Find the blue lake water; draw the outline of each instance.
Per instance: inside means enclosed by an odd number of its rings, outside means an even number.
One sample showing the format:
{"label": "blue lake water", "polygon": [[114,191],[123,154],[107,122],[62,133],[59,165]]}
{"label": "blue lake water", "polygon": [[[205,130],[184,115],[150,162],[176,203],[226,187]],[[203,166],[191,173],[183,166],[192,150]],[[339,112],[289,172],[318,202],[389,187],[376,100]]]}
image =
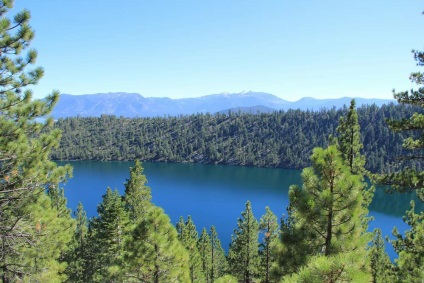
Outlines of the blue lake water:
{"label": "blue lake water", "polygon": [[[231,235],[237,224],[237,220],[244,209],[247,200],[251,201],[254,214],[258,220],[265,212],[265,207],[269,206],[274,213],[280,217],[285,213],[288,205],[288,190],[291,184],[301,184],[300,170],[295,170],[275,168],[263,168],[194,164],[156,163],[143,162],[144,172],[148,180],[148,185],[152,190],[152,202],[162,207],[175,224],[182,215],[186,219],[190,214],[199,232],[205,227],[209,230],[212,225],[216,227],[223,246],[227,250],[231,239]],[[64,184],[65,194],[68,199],[68,207],[75,210],[80,200],[83,204],[88,216],[92,217],[97,215],[97,206],[101,201],[107,187],[119,190],[123,195],[124,191],[124,183],[129,176],[129,167],[133,166],[134,162],[113,162],[84,161],[80,162],[69,162],[73,167],[73,178]],[[401,232],[409,227],[402,221],[402,216],[409,207],[410,196],[388,195],[382,192],[377,192],[373,201],[370,214],[376,219],[370,225],[370,230],[378,227],[383,230],[383,235],[391,236],[391,232],[394,226],[398,227]],[[393,259],[395,254],[389,246],[389,253]]]}

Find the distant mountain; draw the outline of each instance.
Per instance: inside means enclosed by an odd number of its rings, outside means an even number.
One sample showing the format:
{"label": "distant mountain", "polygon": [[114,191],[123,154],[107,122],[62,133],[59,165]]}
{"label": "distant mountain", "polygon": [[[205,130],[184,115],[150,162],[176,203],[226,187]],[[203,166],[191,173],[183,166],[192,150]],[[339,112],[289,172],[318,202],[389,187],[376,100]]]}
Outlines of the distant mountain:
{"label": "distant mountain", "polygon": [[[229,111],[255,113],[259,112],[266,113],[278,110],[298,109],[305,110],[319,110],[323,108],[330,108],[334,107],[339,108],[350,104],[351,98],[346,97],[338,99],[325,99],[303,98],[295,102],[290,102],[268,93],[248,91],[250,92],[213,94],[195,98],[174,99],[150,97],[146,98],[137,93],[105,93],[78,95],[62,94],[58,103],[53,111],[52,116],[56,118],[61,118],[74,116],[91,117],[89,116],[97,117],[103,114],[130,117],[145,117],[186,115],[196,113],[213,113]],[[379,105],[386,104],[395,100],[356,98],[357,106],[364,104],[374,104]]]}

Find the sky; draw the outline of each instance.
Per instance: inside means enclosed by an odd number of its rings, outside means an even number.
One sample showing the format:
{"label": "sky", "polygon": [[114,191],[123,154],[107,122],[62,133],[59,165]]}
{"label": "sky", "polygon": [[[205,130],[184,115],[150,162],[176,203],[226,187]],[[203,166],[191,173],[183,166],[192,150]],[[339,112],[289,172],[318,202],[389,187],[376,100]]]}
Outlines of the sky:
{"label": "sky", "polygon": [[10,17],[26,7],[32,14],[30,23],[36,33],[35,38],[31,45],[39,54],[36,65],[45,68],[45,75],[36,86],[31,87],[36,98],[41,98],[55,90],[74,95],[111,92],[139,93],[145,97],[166,97],[177,98],[194,97],[223,92],[236,93],[244,91],[257,91],[270,93],[290,101],[295,101],[303,97],[327,98],[350,97],[379,98],[393,99],[392,90],[408,90],[416,86],[409,82],[409,74],[417,69],[411,50],[424,48],[421,36],[424,19],[422,2],[414,0],[358,0],[354,1],[324,0],[320,1],[306,0],[126,0],[119,1],[103,0],[76,1],[55,0],[16,0],[14,9],[5,16]]}

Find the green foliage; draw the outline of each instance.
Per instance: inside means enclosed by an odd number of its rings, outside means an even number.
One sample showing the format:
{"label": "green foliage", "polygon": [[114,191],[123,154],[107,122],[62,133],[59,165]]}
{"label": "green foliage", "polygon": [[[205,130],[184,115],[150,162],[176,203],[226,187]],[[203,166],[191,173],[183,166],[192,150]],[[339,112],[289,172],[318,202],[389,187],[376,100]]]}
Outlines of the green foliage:
{"label": "green foliage", "polygon": [[228,265],[227,260],[225,256],[225,253],[221,245],[220,238],[219,240],[218,234],[214,226],[212,226],[210,230],[211,248],[211,261],[210,276],[211,282],[215,282],[216,278],[220,277],[226,273],[224,272],[228,269]]}
{"label": "green foliage", "polygon": [[198,241],[198,249],[201,257],[202,263],[202,270],[205,275],[206,279],[206,282],[211,282],[211,274],[212,252],[211,239],[205,227],[204,229],[203,227],[201,235]]}
{"label": "green foliage", "polygon": [[[314,147],[326,147],[329,143],[328,139],[329,135],[335,136],[340,117],[346,116],[349,110],[346,108],[337,110],[333,109],[314,112],[297,110],[281,111],[269,114],[239,114],[223,115],[198,114],[188,116],[144,118],[127,118],[102,115],[97,118],[73,118],[59,119],[55,125],[64,132],[60,148],[53,153],[53,158],[61,160],[139,160],[170,162],[186,162],[220,164],[272,167],[295,168],[302,169],[310,165],[310,156]],[[363,152],[367,157],[366,168],[373,172],[379,171],[402,152],[403,133],[396,134],[388,130],[384,119],[395,119],[413,113],[417,109],[390,104],[380,107],[374,105],[358,107],[359,124],[361,131],[361,141],[364,145]]]}
{"label": "green foliage", "polygon": [[259,262],[260,260],[258,252],[258,234],[259,230],[258,223],[253,214],[249,200],[246,204],[246,209],[242,213],[242,218],[238,219],[237,227],[234,231],[228,255],[229,263],[231,274],[237,277],[240,281],[248,283],[254,282],[259,274]]}
{"label": "green foliage", "polygon": [[272,252],[277,254],[277,263],[272,265],[271,271],[271,275],[274,281],[278,281],[282,276],[298,272],[301,266],[305,265],[310,255],[314,252],[308,240],[308,227],[304,227],[303,225],[298,225],[298,222],[293,215],[293,208],[291,203],[287,209],[288,215],[282,219],[281,226],[280,241],[273,246]]}
{"label": "green foliage", "polygon": [[277,218],[267,205],[266,212],[261,218],[259,222],[259,231],[263,234],[263,238],[260,247],[260,268],[261,278],[264,278],[263,282],[267,283],[271,282],[270,279],[270,273],[271,267],[275,264],[277,259],[277,255],[274,251],[272,245],[275,245],[278,240],[279,232],[280,232]]}
{"label": "green foliage", "polygon": [[415,205],[413,201],[411,203],[411,210],[406,212],[406,217],[404,217],[404,221],[411,227],[410,230],[405,231],[403,236],[395,227],[393,233],[396,239],[391,241],[395,250],[399,256],[395,261],[397,265],[397,274],[399,282],[420,282],[424,277],[424,225],[423,221],[424,217],[424,212],[416,213],[414,212]]}
{"label": "green foliage", "polygon": [[[424,116],[422,112],[424,105],[424,87],[419,87],[418,89],[404,92],[394,93],[394,97],[402,104],[413,106],[417,106],[419,110],[411,115],[406,115],[401,119],[392,119],[388,120],[389,127],[395,132],[400,132],[408,135],[403,142],[403,146],[408,153],[407,155],[400,158],[398,166],[388,167],[382,175],[376,176],[376,180],[381,184],[390,185],[390,190],[395,190],[399,192],[404,192],[415,191],[420,202],[424,203],[424,173],[422,167],[424,143]],[[424,211],[415,212],[415,203],[411,201],[411,210],[407,211],[404,220],[410,227],[403,235],[395,228],[393,233],[397,240],[391,241],[393,246],[399,257],[395,260],[396,264],[396,274],[399,282],[420,282],[424,276],[424,227],[423,223],[424,215]],[[410,80],[418,85],[423,85],[423,72],[413,72],[410,76]],[[424,66],[424,53],[421,51],[413,51],[414,58],[418,66]]]}
{"label": "green foliage", "polygon": [[198,241],[198,234],[195,226],[190,216],[189,215],[186,222],[183,221],[185,220],[181,217],[177,225],[178,238],[187,251],[189,255],[189,264],[190,278],[191,282],[206,282],[205,275],[202,268],[202,259],[197,245]]}
{"label": "green foliage", "polygon": [[228,275],[225,275],[221,277],[220,277],[213,282],[217,283],[238,283],[238,281],[236,277],[232,276],[227,274]]}
{"label": "green foliage", "polygon": [[87,247],[88,223],[86,213],[81,202],[79,202],[75,215],[76,221],[76,227],[73,236],[72,240],[69,244],[69,248],[65,254],[64,259],[67,264],[67,269],[66,267],[65,273],[68,277],[66,282],[81,283],[88,282],[87,259]]}
{"label": "green foliage", "polygon": [[178,240],[177,232],[170,222],[169,217],[158,207],[152,206],[145,215],[131,232],[131,240],[125,242],[125,251],[126,249],[125,261],[132,273],[128,277],[136,282],[190,282],[189,265],[189,255],[182,245]]}
{"label": "green foliage", "polygon": [[385,250],[384,241],[382,237],[381,230],[376,228],[374,231],[374,237],[371,243],[369,250],[370,263],[372,280],[373,283],[377,283],[394,282],[394,278],[391,276],[392,264],[388,255]]}
{"label": "green foliage", "polygon": [[351,174],[349,167],[345,166],[344,162],[335,146],[331,146],[326,149],[316,148],[311,158],[313,163],[313,167],[304,169],[302,173],[303,189],[295,185],[291,187],[289,193],[290,203],[294,209],[293,215],[297,221],[297,225],[308,227],[310,243],[314,249],[316,253],[321,253],[325,255],[329,255],[356,249],[362,244],[359,240],[364,232],[362,228],[360,215],[363,216],[362,196],[361,191],[363,187],[360,176]]}
{"label": "green foliage", "polygon": [[355,100],[353,99],[351,102],[347,115],[340,118],[339,126],[337,128],[338,135],[337,140],[338,149],[341,153],[343,159],[349,167],[352,174],[356,174],[363,173],[364,169],[365,161],[365,157],[360,151],[363,147],[357,113]]}
{"label": "green foliage", "polygon": [[50,198],[45,193],[45,188],[56,188],[71,172],[70,166],[58,167],[50,159],[50,151],[59,145],[60,130],[52,130],[53,119],[47,119],[45,123],[36,123],[36,118],[48,115],[59,98],[57,91],[42,101],[33,101],[30,86],[37,83],[43,75],[43,69],[39,67],[27,70],[36,62],[37,54],[36,50],[30,50],[23,54],[33,40],[34,34],[29,24],[30,14],[27,10],[23,10],[10,19],[6,15],[13,6],[13,1],[0,1],[0,174],[0,277],[3,282],[23,281],[28,282],[60,282],[66,278],[62,273],[66,266],[58,260],[71,238],[71,228],[73,223],[60,195]]}
{"label": "green foliage", "polygon": [[318,283],[327,282],[331,283],[346,282],[370,282],[370,277],[366,270],[360,269],[357,268],[357,255],[352,255],[352,253],[348,253],[344,254],[340,254],[328,256],[319,255],[312,258],[311,259],[306,266],[302,267],[299,272],[283,278],[282,283],[295,283],[299,282]]}
{"label": "green foliage", "polygon": [[135,162],[135,166],[130,168],[130,177],[125,183],[125,200],[126,208],[130,215],[130,219],[134,222],[137,222],[138,219],[142,218],[145,213],[151,205],[151,189],[146,186],[147,179],[143,173],[143,168],[140,161],[136,160]]}
{"label": "green foliage", "polygon": [[92,257],[90,258],[92,269],[89,273],[92,274],[92,278],[93,282],[104,282],[118,280],[122,279],[121,268],[123,255],[124,235],[129,223],[128,214],[125,209],[125,205],[118,191],[107,188],[106,193],[98,207],[98,216],[90,220],[90,231],[88,239],[90,245],[92,249]]}

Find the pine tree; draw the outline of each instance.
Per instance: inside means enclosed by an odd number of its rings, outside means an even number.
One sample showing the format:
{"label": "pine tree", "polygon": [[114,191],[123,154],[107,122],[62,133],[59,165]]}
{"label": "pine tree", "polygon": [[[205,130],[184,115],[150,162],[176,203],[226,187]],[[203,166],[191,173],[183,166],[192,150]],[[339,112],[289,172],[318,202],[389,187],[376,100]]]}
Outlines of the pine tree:
{"label": "pine tree", "polygon": [[423,222],[424,218],[424,212],[419,213],[415,213],[415,205],[413,201],[411,201],[411,209],[407,211],[404,220],[411,228],[403,233],[400,233],[396,227],[395,228],[392,234],[397,238],[391,241],[395,251],[399,255],[395,262],[397,266],[396,270],[398,279],[401,282],[420,282],[424,277],[424,226]]}
{"label": "pine tree", "polygon": [[[289,192],[290,203],[293,207],[293,216],[296,220],[296,224],[306,231],[306,239],[313,250],[310,256],[317,256],[315,264],[309,259],[308,267],[317,268],[316,262],[324,266],[328,263],[335,268],[339,268],[341,263],[345,262],[343,270],[349,270],[349,274],[358,278],[365,276],[363,272],[364,268],[365,249],[367,244],[368,238],[364,230],[363,220],[364,210],[362,194],[363,185],[361,181],[362,176],[351,174],[350,169],[341,158],[341,154],[334,145],[326,149],[315,148],[312,157],[312,167],[304,169],[302,173],[303,188],[292,186]],[[328,257],[328,259],[317,259],[321,256]],[[355,259],[354,265],[349,259]],[[306,266],[304,270],[310,270]]]}
{"label": "pine tree", "polygon": [[308,235],[307,228],[297,224],[297,221],[293,215],[293,208],[290,204],[287,208],[287,216],[281,219],[280,236],[279,240],[276,245],[273,246],[273,253],[277,254],[277,263],[272,265],[271,274],[274,281],[279,282],[282,276],[292,274],[298,272],[301,266],[305,265],[310,256],[314,252],[308,240],[307,233]]}
{"label": "pine tree", "polygon": [[259,222],[259,230],[264,236],[261,246],[260,254],[261,258],[261,272],[264,279],[263,282],[268,283],[270,282],[270,271],[272,266],[276,260],[276,255],[273,253],[272,246],[278,240],[279,232],[279,227],[277,218],[267,205],[265,215],[262,216]]}
{"label": "pine tree", "polygon": [[0,1],[0,161],[0,277],[3,282],[40,280],[47,278],[53,282],[65,279],[61,274],[65,267],[58,259],[70,238],[69,228],[72,224],[68,216],[52,206],[52,200],[44,193],[47,187],[54,186],[63,181],[71,172],[70,166],[60,167],[50,160],[50,151],[59,145],[60,131],[52,130],[53,120],[48,118],[44,123],[36,122],[36,118],[49,115],[58,98],[58,93],[54,92],[43,100],[32,100],[31,85],[36,84],[43,75],[43,69],[39,67],[29,70],[27,69],[36,62],[37,54],[36,50],[29,50],[27,54],[22,54],[29,46],[34,37],[34,33],[29,25],[30,13],[26,10],[20,12],[11,20],[6,15],[13,6],[13,0]]}
{"label": "pine tree", "polygon": [[379,283],[392,282],[395,280],[391,276],[390,272],[392,268],[392,265],[389,257],[385,250],[385,246],[381,231],[380,229],[375,229],[373,233],[374,237],[371,243],[369,253],[371,270],[372,280],[373,283]]}
{"label": "pine tree", "polygon": [[202,269],[202,259],[197,245],[198,241],[198,234],[195,226],[190,216],[188,216],[187,222],[184,222],[184,219],[181,217],[177,225],[178,238],[187,251],[189,255],[189,260],[190,278],[191,282],[206,282],[205,275]]}
{"label": "pine tree", "polygon": [[[398,162],[399,168],[396,165],[394,169],[388,168],[386,173],[376,176],[376,179],[380,184],[389,185],[390,191],[407,192],[415,191],[420,201],[424,202],[424,175],[422,163],[423,159],[424,137],[423,133],[424,127],[424,114],[421,112],[416,112],[411,117],[400,120],[388,120],[389,128],[395,132],[402,132],[411,135],[404,140],[403,146],[406,151],[410,152],[407,156],[403,156]],[[424,216],[424,211],[414,212],[415,203],[411,201],[411,209],[407,211],[404,220],[411,228],[402,235],[396,228],[393,235],[397,238],[392,243],[399,256],[395,261],[397,265],[399,281],[420,282],[424,276],[424,238],[424,226],[423,222]],[[424,108],[424,87],[419,87],[418,89],[396,93],[394,91],[394,96],[400,104],[415,106]],[[413,72],[410,76],[410,80],[418,85],[424,85],[424,73],[420,72]],[[413,50],[414,58],[418,66],[424,66],[424,51]]]}
{"label": "pine tree", "polygon": [[76,221],[76,226],[72,240],[69,245],[70,247],[65,255],[65,260],[67,263],[67,267],[65,272],[68,277],[67,282],[80,283],[88,282],[87,260],[88,251],[87,247],[88,223],[86,213],[81,202],[79,202],[77,208],[75,215]]}
{"label": "pine tree", "polygon": [[356,249],[359,244],[358,240],[364,231],[362,231],[360,215],[362,215],[362,197],[361,193],[362,187],[359,176],[351,174],[349,168],[345,166],[339,152],[333,145],[326,149],[316,148],[311,158],[314,166],[304,169],[302,173],[303,189],[295,185],[291,187],[289,193],[290,203],[294,209],[294,216],[301,226],[309,225],[310,237],[313,245],[317,253],[321,253],[325,255],[335,254],[341,251],[346,251]]}
{"label": "pine tree", "polygon": [[89,224],[91,232],[88,238],[89,243],[92,247],[92,263],[89,263],[92,267],[93,276],[92,281],[97,282],[105,282],[117,280],[121,280],[122,276],[122,267],[123,249],[125,232],[128,226],[128,214],[125,209],[125,205],[118,191],[107,188],[106,193],[98,207],[98,217],[92,219]]}
{"label": "pine tree", "polygon": [[286,283],[311,282],[316,283],[326,282],[330,283],[353,282],[370,282],[369,274],[359,269],[357,265],[357,255],[353,255],[351,252],[347,254],[337,254],[328,256],[320,255],[314,256],[308,261],[307,265],[303,266],[298,272],[283,278],[281,282]]}
{"label": "pine tree", "polygon": [[145,216],[137,225],[132,232],[132,240],[125,242],[126,249],[125,260],[132,272],[128,279],[137,282],[150,282],[155,283],[166,282],[190,282],[190,278],[188,254],[181,243],[178,240],[178,235],[176,230],[172,225],[168,216],[159,208],[154,206],[146,212]]}
{"label": "pine tree", "polygon": [[135,161],[135,166],[130,168],[130,177],[125,183],[125,201],[127,209],[130,215],[130,219],[134,223],[144,215],[146,211],[151,205],[151,190],[147,185],[147,179],[143,173],[143,168],[140,161]]}
{"label": "pine tree", "polygon": [[234,236],[233,234],[228,256],[231,273],[244,283],[249,283],[254,282],[258,274],[259,259],[258,250],[258,223],[253,214],[249,200],[246,204],[246,208],[244,212],[242,212],[242,218],[238,219],[237,227],[234,231]]}
{"label": "pine tree", "polygon": [[360,128],[358,120],[358,116],[356,110],[356,103],[354,99],[352,99],[347,115],[345,117],[341,117],[337,129],[338,134],[337,141],[338,150],[341,152],[342,159],[346,162],[352,174],[362,174],[364,171],[365,157],[360,151],[363,147],[360,134]]}
{"label": "pine tree", "polygon": [[211,258],[212,252],[211,239],[205,227],[204,229],[203,227],[201,235],[198,241],[198,249],[201,257],[202,263],[202,270],[205,275],[206,282],[211,282],[211,262],[212,262]]}
{"label": "pine tree", "polygon": [[224,250],[223,249],[217,232],[214,226],[211,226],[210,232],[211,248],[211,253],[210,276],[211,282],[215,282],[216,279],[224,275],[226,270],[228,267],[227,259],[226,259]]}

